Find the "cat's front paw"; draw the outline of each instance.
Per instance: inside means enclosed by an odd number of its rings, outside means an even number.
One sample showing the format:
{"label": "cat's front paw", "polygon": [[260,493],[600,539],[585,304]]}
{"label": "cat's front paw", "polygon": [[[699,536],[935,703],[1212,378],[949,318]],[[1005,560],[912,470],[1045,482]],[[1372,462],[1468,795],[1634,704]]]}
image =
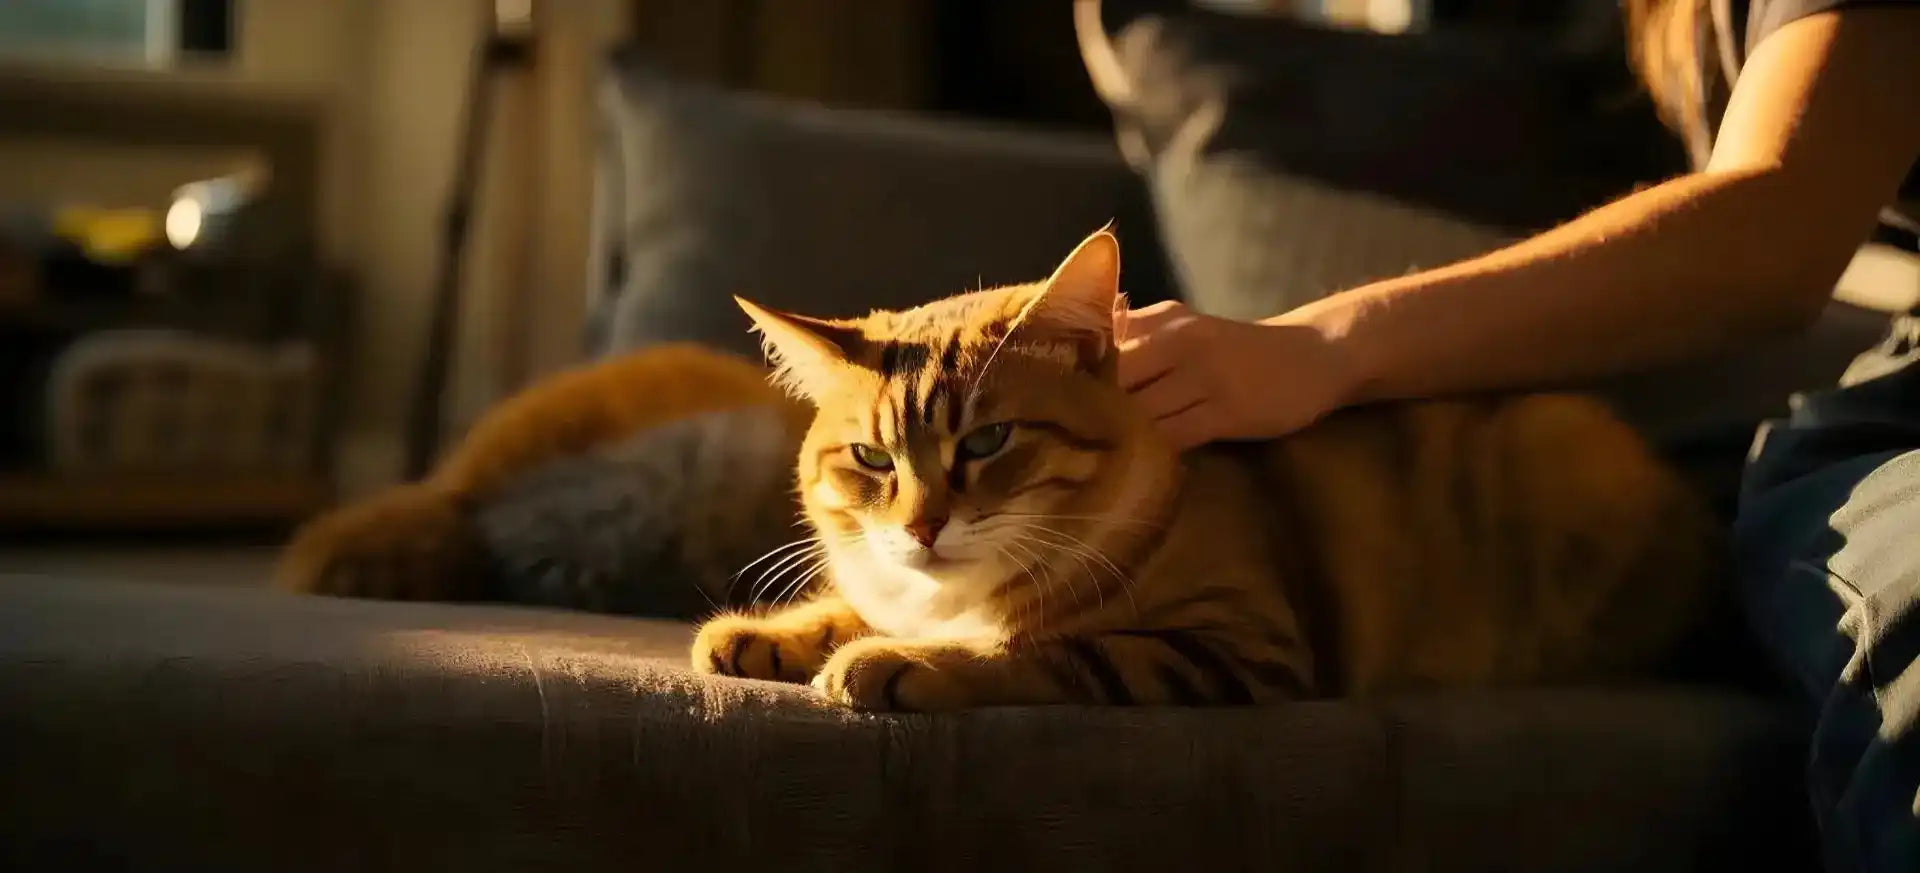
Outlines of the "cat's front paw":
{"label": "cat's front paw", "polygon": [[870,638],[849,643],[834,653],[813,679],[812,685],[834,703],[870,711],[908,711],[927,712],[959,709],[970,705],[954,670],[965,656],[945,657],[948,653],[884,638]]}
{"label": "cat's front paw", "polygon": [[699,672],[728,676],[804,684],[818,672],[825,659],[825,646],[831,642],[831,632],[790,627],[765,619],[743,616],[723,616],[706,623],[697,634],[691,651],[692,667]]}

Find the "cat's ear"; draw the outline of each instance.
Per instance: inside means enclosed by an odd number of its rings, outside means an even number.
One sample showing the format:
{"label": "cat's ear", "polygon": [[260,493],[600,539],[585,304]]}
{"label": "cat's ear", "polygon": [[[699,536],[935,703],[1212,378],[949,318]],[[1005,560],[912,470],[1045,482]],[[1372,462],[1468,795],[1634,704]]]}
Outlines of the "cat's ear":
{"label": "cat's ear", "polygon": [[775,367],[773,381],[796,396],[817,401],[837,383],[837,375],[857,354],[863,339],[858,327],[772,310],[735,295],[734,300],[752,320],[762,339],[763,348]]}
{"label": "cat's ear", "polygon": [[1125,304],[1119,286],[1120,264],[1119,244],[1109,224],[1082,241],[1042,285],[1042,289],[1018,316],[1015,328],[1043,341],[1069,343],[1079,367],[1095,372],[1103,371],[1113,358],[1115,310]]}

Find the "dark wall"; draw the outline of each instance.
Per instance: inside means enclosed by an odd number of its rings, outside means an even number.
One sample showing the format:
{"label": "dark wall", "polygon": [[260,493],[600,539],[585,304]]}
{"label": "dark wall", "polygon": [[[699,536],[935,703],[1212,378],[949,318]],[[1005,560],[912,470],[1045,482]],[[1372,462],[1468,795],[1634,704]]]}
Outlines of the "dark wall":
{"label": "dark wall", "polygon": [[[927,0],[931,5],[926,109],[970,116],[1064,128],[1107,130],[1111,119],[1089,85],[1076,45],[1070,3],[1065,0]],[[1435,0],[1431,24],[1437,31],[1487,31],[1504,33],[1517,44],[1601,55],[1619,48],[1618,0]],[[1192,6],[1185,0],[1103,0],[1108,22],[1127,20],[1139,14],[1173,12]],[[1621,71],[1625,72],[1624,54],[1619,54]]]}
{"label": "dark wall", "polygon": [[1110,127],[1109,115],[1091,88],[1078,53],[1069,2],[994,2],[990,0],[934,0],[930,98],[931,110],[1053,127],[1098,130]]}

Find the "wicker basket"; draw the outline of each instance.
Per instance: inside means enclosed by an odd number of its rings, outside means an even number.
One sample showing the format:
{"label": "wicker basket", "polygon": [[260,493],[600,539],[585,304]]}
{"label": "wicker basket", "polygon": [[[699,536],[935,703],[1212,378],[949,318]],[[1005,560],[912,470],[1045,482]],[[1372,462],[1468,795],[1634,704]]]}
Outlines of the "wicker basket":
{"label": "wicker basket", "polygon": [[312,348],[303,342],[266,347],[166,330],[114,330],[85,335],[63,351],[53,363],[45,394],[44,445],[48,466],[61,474],[212,472],[290,472],[311,470],[315,450],[314,429],[316,369]]}

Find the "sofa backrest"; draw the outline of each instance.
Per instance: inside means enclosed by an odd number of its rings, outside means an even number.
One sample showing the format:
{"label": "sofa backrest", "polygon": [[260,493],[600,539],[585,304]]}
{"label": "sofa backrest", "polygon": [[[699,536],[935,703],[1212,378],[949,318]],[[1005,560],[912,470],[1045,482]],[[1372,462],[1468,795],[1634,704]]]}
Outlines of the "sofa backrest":
{"label": "sofa backrest", "polygon": [[937,117],[837,109],[723,91],[659,76],[631,51],[615,53],[599,92],[601,132],[590,285],[590,351],[601,353],[672,340],[695,340],[753,355],[758,347],[730,294],[740,294],[770,306],[823,316],[856,315],[873,308],[905,307],[978,287],[1042,279],[1083,236],[1114,220],[1127,249],[1126,281],[1136,300],[1162,299],[1168,291],[1145,189],[1105,137],[1030,132]]}

